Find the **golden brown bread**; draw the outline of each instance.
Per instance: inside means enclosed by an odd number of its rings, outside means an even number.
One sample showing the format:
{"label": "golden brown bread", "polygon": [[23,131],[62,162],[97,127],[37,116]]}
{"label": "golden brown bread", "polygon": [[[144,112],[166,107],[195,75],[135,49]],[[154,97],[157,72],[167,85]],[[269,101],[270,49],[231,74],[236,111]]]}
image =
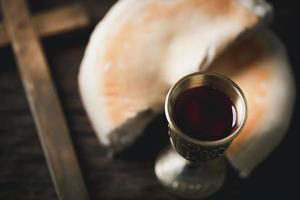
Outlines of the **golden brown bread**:
{"label": "golden brown bread", "polygon": [[283,46],[275,35],[269,31],[265,30],[257,33],[235,44],[222,55],[215,60],[209,70],[221,73],[231,78],[239,85],[246,95],[248,107],[248,118],[245,126],[241,133],[234,141],[227,152],[227,156],[235,168],[240,171],[241,176],[246,176],[275,148],[282,138],[288,126],[292,111],[295,93],[294,83],[286,53]]}
{"label": "golden brown bread", "polygon": [[225,74],[230,77],[240,85],[245,92],[248,99],[249,109],[249,118],[244,130],[234,142],[227,152],[227,156],[235,168],[239,170],[242,176],[248,175],[252,169],[266,157],[278,143],[286,130],[289,120],[293,102],[293,83],[288,63],[283,47],[273,34],[266,31],[261,31],[227,49],[238,38],[244,33],[257,27],[269,16],[270,6],[263,1],[249,0],[143,0],[122,0],[117,3],[95,29],[90,39],[80,68],[79,79],[80,91],[84,105],[100,142],[104,145],[116,151],[121,150],[132,143],[142,132],[153,116],[162,111],[166,93],[172,85],[184,75],[201,70],[210,70]]}
{"label": "golden brown bread", "polygon": [[174,0],[170,1],[164,0],[122,0],[117,3],[97,26],[90,39],[80,68],[79,85],[83,102],[93,126],[101,143],[114,149],[119,150],[130,144],[142,131],[145,126],[155,114],[161,111],[166,93],[172,84],[185,75],[199,70],[199,65],[203,69],[208,66],[221,51],[244,32],[252,29],[268,16],[271,8],[266,4],[252,0]]}

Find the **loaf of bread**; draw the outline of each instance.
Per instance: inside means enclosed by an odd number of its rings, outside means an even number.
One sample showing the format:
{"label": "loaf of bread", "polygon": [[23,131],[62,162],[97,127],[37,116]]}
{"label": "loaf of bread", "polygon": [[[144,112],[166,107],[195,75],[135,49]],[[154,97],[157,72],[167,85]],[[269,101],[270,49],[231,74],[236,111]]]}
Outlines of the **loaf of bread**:
{"label": "loaf of bread", "polygon": [[[170,87],[184,75],[201,70],[213,70],[225,74],[241,85],[249,99],[249,120],[244,130],[227,152],[229,159],[242,175],[248,174],[273,148],[280,140],[286,128],[290,113],[292,99],[292,81],[287,60],[281,46],[273,35],[260,30],[268,20],[271,13],[271,7],[263,1],[247,0],[120,0],[108,13],[95,29],[91,36],[80,67],[79,78],[80,93],[87,113],[101,144],[115,151],[120,151],[134,142],[154,116],[163,111],[163,106],[166,94]],[[274,106],[281,106],[281,112],[274,112]],[[262,148],[261,156],[257,156],[257,148]],[[236,40],[244,37],[248,37],[234,45]],[[257,101],[263,101],[263,105],[256,106]],[[280,99],[278,95],[289,95]],[[276,98],[277,104],[269,99]],[[282,121],[282,113],[287,113]],[[261,55],[254,58],[255,53]],[[258,86],[264,89],[256,90]],[[269,140],[266,144],[263,140]]]}

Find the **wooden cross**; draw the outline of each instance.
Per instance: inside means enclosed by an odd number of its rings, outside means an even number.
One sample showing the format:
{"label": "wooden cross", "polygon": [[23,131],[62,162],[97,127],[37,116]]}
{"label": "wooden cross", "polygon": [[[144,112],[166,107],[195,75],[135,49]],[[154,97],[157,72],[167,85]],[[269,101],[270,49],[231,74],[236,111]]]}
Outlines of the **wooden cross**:
{"label": "wooden cross", "polygon": [[86,12],[79,5],[74,5],[60,8],[31,17],[26,4],[26,0],[1,0],[3,19],[3,24],[0,25],[0,46],[3,46],[11,42],[18,65],[18,68],[34,120],[51,175],[57,194],[60,200],[88,200],[89,198],[84,183],[65,119],[50,73],[49,68],[40,44],[38,36],[46,36],[79,28],[84,27],[89,25],[90,21]]}
{"label": "wooden cross", "polygon": [[[73,5],[64,6],[40,13],[36,15],[31,17],[32,24],[34,29],[36,33],[39,37],[45,37],[65,32],[70,31],[81,28],[88,27],[91,23],[90,17],[88,15],[85,9],[83,9],[81,5],[77,4],[71,4]],[[8,45],[10,41],[6,31],[4,24],[0,22],[0,47],[3,46]]]}

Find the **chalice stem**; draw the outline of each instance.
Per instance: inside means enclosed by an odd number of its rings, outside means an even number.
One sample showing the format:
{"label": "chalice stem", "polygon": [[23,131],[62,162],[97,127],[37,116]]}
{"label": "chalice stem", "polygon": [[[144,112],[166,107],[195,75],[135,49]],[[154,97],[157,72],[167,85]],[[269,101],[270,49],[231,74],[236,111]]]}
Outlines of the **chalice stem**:
{"label": "chalice stem", "polygon": [[159,180],[170,192],[182,197],[195,199],[196,198],[204,198],[208,196],[213,194],[219,190],[223,184],[226,176],[227,169],[227,165],[224,156],[219,157],[211,160],[200,162],[191,162],[180,156],[173,148],[169,147],[162,151],[157,160],[155,166],[155,171],[156,175]]}

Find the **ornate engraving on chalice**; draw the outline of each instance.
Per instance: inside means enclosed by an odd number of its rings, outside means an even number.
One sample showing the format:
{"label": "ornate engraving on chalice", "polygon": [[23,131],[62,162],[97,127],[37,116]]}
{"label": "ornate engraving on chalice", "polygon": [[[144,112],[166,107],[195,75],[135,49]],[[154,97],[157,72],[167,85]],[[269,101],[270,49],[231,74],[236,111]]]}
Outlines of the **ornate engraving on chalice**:
{"label": "ornate engraving on chalice", "polygon": [[[187,76],[178,81],[170,90],[166,98],[165,107],[165,112],[168,122],[170,141],[173,148],[168,148],[161,153],[156,162],[155,167],[155,172],[158,179],[168,190],[182,197],[189,198],[204,198],[214,193],[222,186],[226,176],[227,168],[224,153],[234,139],[240,132],[246,120],[247,112],[246,99],[241,89],[231,80],[219,74],[203,72],[198,72]],[[221,139],[210,141],[203,141],[190,137],[179,129],[174,121],[174,105],[177,98],[182,92],[190,88],[209,85],[214,87],[225,93],[232,100],[237,112],[237,117],[236,126],[229,135]]]}

